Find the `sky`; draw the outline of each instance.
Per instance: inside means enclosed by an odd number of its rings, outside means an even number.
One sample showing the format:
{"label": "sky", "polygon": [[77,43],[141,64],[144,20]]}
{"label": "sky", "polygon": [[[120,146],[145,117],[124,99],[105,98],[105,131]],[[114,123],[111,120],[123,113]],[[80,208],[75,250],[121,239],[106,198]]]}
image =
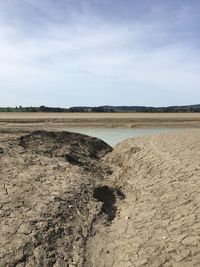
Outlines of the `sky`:
{"label": "sky", "polygon": [[71,0],[0,0],[0,106],[38,106],[42,105],[66,107],[73,106],[132,105],[161,106],[196,104],[200,103],[200,18],[199,14],[200,6],[200,0]]}

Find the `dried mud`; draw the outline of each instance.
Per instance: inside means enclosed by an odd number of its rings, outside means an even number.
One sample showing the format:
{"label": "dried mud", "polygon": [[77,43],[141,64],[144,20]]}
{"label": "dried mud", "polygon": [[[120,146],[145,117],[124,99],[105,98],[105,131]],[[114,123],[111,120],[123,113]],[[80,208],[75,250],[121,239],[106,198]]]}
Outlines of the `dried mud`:
{"label": "dried mud", "polygon": [[0,218],[0,266],[17,267],[73,267],[137,267],[141,266],[160,267],[176,266],[181,267],[200,266],[200,160],[200,130],[189,130],[181,132],[165,134],[154,136],[129,139],[112,148],[101,140],[76,133],[39,131],[25,134],[10,132],[0,133]]}

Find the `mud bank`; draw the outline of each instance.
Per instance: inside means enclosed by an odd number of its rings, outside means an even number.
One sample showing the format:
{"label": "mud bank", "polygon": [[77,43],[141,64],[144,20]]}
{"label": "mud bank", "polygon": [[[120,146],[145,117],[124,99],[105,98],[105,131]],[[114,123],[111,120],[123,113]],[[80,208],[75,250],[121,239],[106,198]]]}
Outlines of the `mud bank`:
{"label": "mud bank", "polygon": [[[90,234],[92,226],[94,220],[98,220],[98,216],[102,213],[103,202],[95,196],[96,188],[100,188],[106,184],[106,179],[111,173],[110,168],[100,160],[106,153],[111,152],[112,148],[102,141],[97,139],[78,134],[63,132],[57,133],[40,131],[30,134],[21,136],[10,134],[1,134],[0,153],[1,186],[0,189],[1,194],[0,209],[1,223],[0,248],[0,266],[81,266],[84,261],[86,240]],[[107,220],[108,216],[108,210],[103,213],[104,220]],[[109,199],[104,201],[109,207]]]}
{"label": "mud bank", "polygon": [[10,132],[1,133],[0,138],[0,240],[0,266],[35,267],[83,266],[88,267],[115,267],[150,266],[154,267],[165,266],[200,266],[200,201],[199,197],[200,185],[200,165],[199,160],[200,152],[200,130],[188,130],[181,133],[175,133],[129,139],[116,146],[114,150],[101,140],[76,133],[39,131],[26,134]]}

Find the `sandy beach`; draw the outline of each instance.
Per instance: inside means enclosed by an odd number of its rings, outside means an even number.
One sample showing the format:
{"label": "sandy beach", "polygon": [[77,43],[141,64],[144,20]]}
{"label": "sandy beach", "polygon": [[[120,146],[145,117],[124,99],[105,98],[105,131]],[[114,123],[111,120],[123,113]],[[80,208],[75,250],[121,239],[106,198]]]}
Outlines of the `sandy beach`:
{"label": "sandy beach", "polygon": [[200,128],[200,113],[5,113],[1,112],[0,115],[0,130],[12,129],[24,131],[44,129],[49,130],[63,130],[69,127],[86,127],[119,128],[132,128],[155,127],[172,127],[195,128]]}
{"label": "sandy beach", "polygon": [[49,132],[41,131],[28,134],[8,132],[0,134],[0,168],[1,172],[0,203],[1,228],[0,266],[5,267],[9,266],[26,267],[34,266],[57,267],[63,266],[92,267],[135,267],[146,266],[154,267],[167,266],[189,267],[200,265],[200,213],[199,186],[200,166],[199,162],[200,152],[200,129],[156,135],[148,137],[140,137],[126,140],[112,148],[98,139],[75,133]]}

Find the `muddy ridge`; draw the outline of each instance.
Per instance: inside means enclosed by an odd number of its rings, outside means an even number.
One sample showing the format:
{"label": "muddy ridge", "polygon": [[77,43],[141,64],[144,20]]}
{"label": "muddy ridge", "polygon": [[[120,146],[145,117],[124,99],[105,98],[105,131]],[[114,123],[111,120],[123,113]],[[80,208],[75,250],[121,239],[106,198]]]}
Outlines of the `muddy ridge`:
{"label": "muddy ridge", "polygon": [[52,132],[38,131],[22,136],[11,134],[1,134],[0,153],[1,187],[0,186],[1,198],[0,204],[1,228],[0,267],[43,266],[82,266],[84,259],[87,240],[92,230],[93,221],[97,221],[104,208],[106,211],[102,218],[105,222],[110,220],[109,199],[102,201],[101,197],[94,197],[101,186],[109,191],[108,178],[111,173],[111,169],[101,160],[103,156],[112,151],[111,147],[102,141],[98,139],[75,133],[63,132]]}

